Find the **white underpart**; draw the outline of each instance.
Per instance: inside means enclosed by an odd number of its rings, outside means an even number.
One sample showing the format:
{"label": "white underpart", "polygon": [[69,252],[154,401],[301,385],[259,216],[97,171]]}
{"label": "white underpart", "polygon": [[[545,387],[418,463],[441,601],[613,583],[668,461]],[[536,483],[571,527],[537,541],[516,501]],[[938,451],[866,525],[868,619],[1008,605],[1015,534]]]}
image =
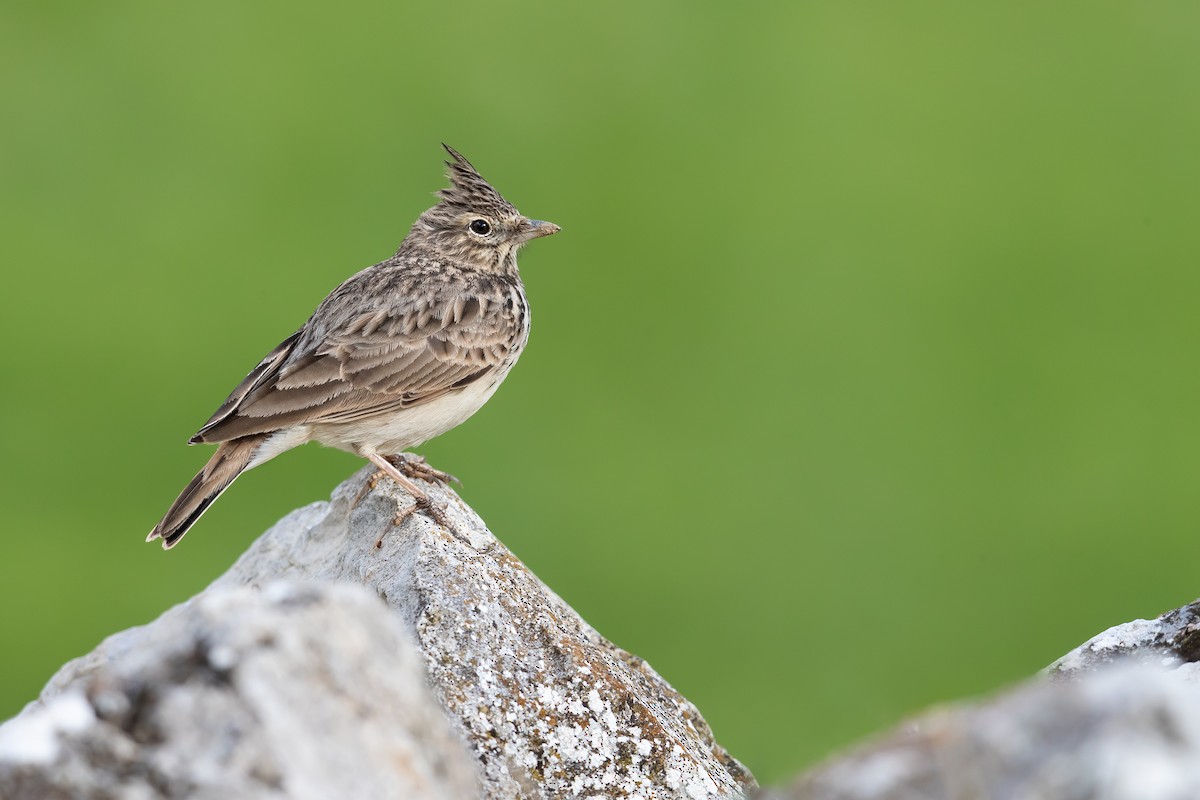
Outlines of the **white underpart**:
{"label": "white underpart", "polygon": [[312,425],[311,439],[327,446],[357,452],[361,449],[368,449],[384,455],[396,454],[419,445],[459,425],[479,410],[496,391],[508,370],[504,370],[491,381],[490,376],[440,398],[390,414],[339,425]]}
{"label": "white underpart", "polygon": [[492,380],[485,379],[432,401],[386,415],[377,416],[350,423],[301,425],[281,430],[270,435],[252,458],[247,469],[256,467],[285,451],[311,441],[357,454],[369,451],[391,456],[417,446],[459,425],[479,410],[495,392],[508,372],[507,367]]}

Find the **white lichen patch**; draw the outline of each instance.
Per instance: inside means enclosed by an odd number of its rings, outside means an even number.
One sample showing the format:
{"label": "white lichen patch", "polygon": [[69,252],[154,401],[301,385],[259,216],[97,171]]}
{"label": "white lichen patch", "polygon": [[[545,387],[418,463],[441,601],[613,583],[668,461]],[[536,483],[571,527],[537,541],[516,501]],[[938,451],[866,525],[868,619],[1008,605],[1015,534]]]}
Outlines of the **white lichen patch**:
{"label": "white lichen patch", "polygon": [[1088,641],[1084,646],[1096,652],[1126,650],[1146,645],[1153,641],[1154,637],[1162,632],[1162,624],[1156,620],[1137,619],[1124,624],[1112,627]]}
{"label": "white lichen patch", "polygon": [[[1109,661],[1129,654],[1146,653],[1162,640],[1167,632],[1161,620],[1151,620],[1137,619],[1108,629],[1090,639],[1049,666],[1048,671],[1071,673],[1087,669],[1099,662]],[[1164,656],[1166,667],[1179,664],[1179,659],[1169,654]]]}

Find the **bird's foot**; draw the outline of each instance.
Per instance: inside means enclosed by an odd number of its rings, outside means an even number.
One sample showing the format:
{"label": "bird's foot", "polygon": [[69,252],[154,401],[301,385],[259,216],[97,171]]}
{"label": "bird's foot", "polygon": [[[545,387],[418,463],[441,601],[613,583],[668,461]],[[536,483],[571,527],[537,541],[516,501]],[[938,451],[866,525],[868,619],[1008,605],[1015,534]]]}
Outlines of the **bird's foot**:
{"label": "bird's foot", "polygon": [[[436,524],[464,543],[471,545],[470,540],[458,531],[456,527],[445,513],[446,505],[433,502],[426,493],[413,494],[414,504],[396,514],[392,522],[392,527],[398,528],[419,510],[423,510]],[[377,549],[381,548],[387,531],[383,532],[374,544]]]}
{"label": "bird's foot", "polygon": [[[422,509],[439,526],[451,533],[454,537],[470,546],[470,540],[460,533],[445,513],[445,506],[433,503],[428,494],[413,482],[408,469],[413,464],[408,458],[401,456],[387,458],[373,452],[362,454],[379,468],[378,472],[369,477],[360,495],[371,490],[382,475],[387,475],[403,488],[414,500],[413,505],[397,514],[391,527],[398,527],[417,511]],[[429,475],[421,479],[430,480],[436,477],[436,482],[441,483],[453,477],[430,468],[423,459],[419,459],[417,476]],[[386,532],[376,541],[376,548],[380,548]]]}
{"label": "bird's foot", "polygon": [[385,457],[387,461],[397,468],[408,478],[446,485],[453,483],[461,484],[460,480],[452,474],[433,468],[422,456],[416,455],[397,454]]}

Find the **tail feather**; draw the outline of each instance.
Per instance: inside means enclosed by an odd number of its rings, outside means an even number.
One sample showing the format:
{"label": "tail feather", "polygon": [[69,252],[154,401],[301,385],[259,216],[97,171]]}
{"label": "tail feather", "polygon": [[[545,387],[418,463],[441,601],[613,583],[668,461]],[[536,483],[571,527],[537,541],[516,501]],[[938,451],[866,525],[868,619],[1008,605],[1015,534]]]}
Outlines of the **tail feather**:
{"label": "tail feather", "polygon": [[184,489],[168,510],[163,518],[147,537],[147,542],[162,538],[164,549],[170,549],[181,539],[211,505],[250,464],[253,456],[264,437],[255,435],[223,442],[209,461]]}

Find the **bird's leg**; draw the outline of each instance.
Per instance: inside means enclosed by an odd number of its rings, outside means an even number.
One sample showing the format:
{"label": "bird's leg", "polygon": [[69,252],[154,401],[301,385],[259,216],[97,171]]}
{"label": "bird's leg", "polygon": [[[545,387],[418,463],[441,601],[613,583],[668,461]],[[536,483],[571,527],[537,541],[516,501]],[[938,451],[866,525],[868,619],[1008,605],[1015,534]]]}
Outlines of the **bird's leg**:
{"label": "bird's leg", "polygon": [[[379,467],[381,473],[386,474],[394,480],[413,497],[415,505],[398,513],[393,522],[396,527],[400,525],[419,509],[423,509],[437,524],[448,531],[457,538],[469,544],[469,540],[459,532],[445,514],[444,507],[433,503],[430,497],[406,476],[388,459],[376,453],[362,453],[363,456]],[[376,543],[377,548],[382,546],[382,536]]]}
{"label": "bird's leg", "polygon": [[433,468],[421,455],[415,455],[396,454],[385,457],[387,461],[395,466],[409,478],[447,485],[451,483],[461,484],[460,480],[452,474]]}

